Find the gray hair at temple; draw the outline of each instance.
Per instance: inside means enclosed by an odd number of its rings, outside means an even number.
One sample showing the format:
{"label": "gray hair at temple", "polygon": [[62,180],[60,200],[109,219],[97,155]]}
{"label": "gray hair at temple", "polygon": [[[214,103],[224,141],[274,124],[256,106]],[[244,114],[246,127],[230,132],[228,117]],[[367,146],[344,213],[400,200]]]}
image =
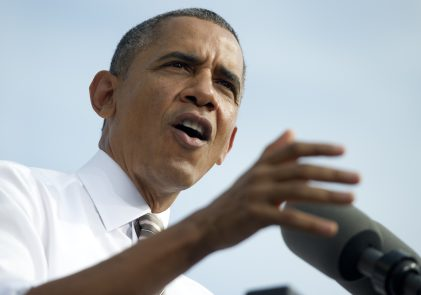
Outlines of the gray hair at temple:
{"label": "gray hair at temple", "polygon": [[[127,73],[131,63],[138,52],[148,46],[153,40],[158,25],[163,21],[173,17],[193,17],[211,22],[218,25],[232,33],[232,34],[240,45],[239,39],[236,33],[229,23],[216,13],[206,9],[198,8],[190,8],[184,9],[176,10],[161,14],[147,20],[130,29],[121,39],[115,51],[111,62],[110,69],[111,73],[124,79]],[[245,67],[243,67],[243,81],[244,79]]]}

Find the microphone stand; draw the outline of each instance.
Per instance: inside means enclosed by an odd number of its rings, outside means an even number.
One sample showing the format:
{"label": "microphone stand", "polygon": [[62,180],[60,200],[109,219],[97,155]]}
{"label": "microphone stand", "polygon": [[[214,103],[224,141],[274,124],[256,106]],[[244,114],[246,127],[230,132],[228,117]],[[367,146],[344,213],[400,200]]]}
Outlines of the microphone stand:
{"label": "microphone stand", "polygon": [[282,286],[280,287],[267,289],[255,290],[247,292],[246,295],[300,295],[294,291],[294,290],[287,286]]}
{"label": "microphone stand", "polygon": [[359,272],[370,279],[374,289],[378,293],[384,295],[421,295],[421,270],[420,266],[416,260],[402,251],[394,250],[384,253],[372,247],[371,247],[364,250],[358,261],[357,268]]}

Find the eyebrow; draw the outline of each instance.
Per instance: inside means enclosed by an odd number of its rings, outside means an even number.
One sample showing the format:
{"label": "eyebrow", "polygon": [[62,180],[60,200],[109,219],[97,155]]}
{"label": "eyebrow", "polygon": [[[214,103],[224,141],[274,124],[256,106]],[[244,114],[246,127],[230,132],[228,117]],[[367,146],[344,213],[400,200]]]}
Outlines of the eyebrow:
{"label": "eyebrow", "polygon": [[177,51],[173,51],[175,52],[171,52],[159,58],[158,61],[161,61],[172,58],[176,58],[188,63],[195,64],[199,64],[200,62],[200,60],[197,56]]}
{"label": "eyebrow", "polygon": [[[163,61],[168,59],[175,58],[190,64],[196,65],[201,63],[201,59],[197,56],[192,54],[188,54],[178,51],[173,51],[160,57],[157,61]],[[234,85],[238,93],[240,92],[241,86],[240,78],[235,74],[224,66],[222,65],[217,68],[217,70],[218,74],[225,77],[227,79],[231,81]]]}

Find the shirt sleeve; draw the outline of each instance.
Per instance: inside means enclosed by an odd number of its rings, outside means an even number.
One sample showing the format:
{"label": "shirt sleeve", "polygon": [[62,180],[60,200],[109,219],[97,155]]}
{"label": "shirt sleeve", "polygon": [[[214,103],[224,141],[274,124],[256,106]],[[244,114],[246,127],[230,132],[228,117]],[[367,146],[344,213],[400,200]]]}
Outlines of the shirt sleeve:
{"label": "shirt sleeve", "polygon": [[41,198],[39,197],[40,193],[34,179],[31,175],[30,169],[19,165],[7,162],[0,162],[0,295],[24,294],[32,287],[44,281],[47,274],[47,266],[42,238],[42,227],[43,219]]}
{"label": "shirt sleeve", "polygon": [[172,295],[214,295],[210,291],[197,282],[184,275],[180,275],[167,286],[166,286],[164,295],[165,294]]}

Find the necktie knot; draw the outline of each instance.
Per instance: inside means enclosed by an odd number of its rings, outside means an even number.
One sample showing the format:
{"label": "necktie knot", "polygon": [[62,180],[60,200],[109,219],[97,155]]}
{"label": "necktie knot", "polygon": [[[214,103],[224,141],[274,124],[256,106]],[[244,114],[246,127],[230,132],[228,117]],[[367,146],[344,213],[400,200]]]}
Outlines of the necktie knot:
{"label": "necktie knot", "polygon": [[163,230],[165,228],[164,227],[161,221],[155,215],[151,213],[148,213],[144,215],[135,220],[134,225],[135,230],[138,238],[140,239],[149,237]]}

